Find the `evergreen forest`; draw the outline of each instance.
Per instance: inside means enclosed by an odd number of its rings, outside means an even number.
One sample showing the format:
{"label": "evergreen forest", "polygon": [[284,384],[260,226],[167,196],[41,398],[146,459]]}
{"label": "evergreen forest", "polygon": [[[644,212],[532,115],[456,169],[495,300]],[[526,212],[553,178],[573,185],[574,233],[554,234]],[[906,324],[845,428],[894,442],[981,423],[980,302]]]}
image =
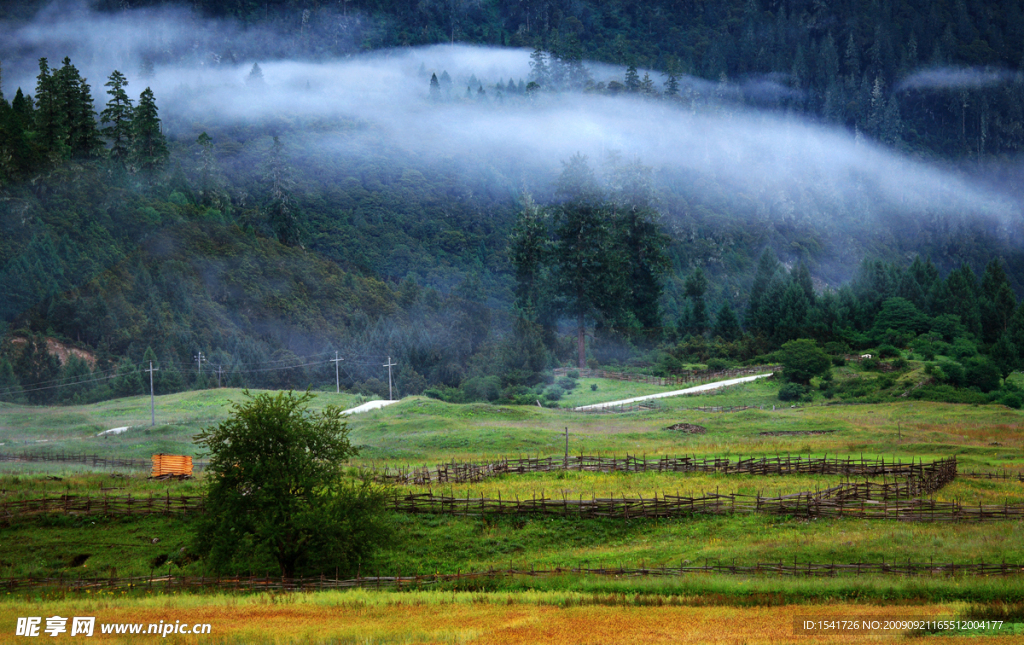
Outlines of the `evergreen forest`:
{"label": "evergreen forest", "polygon": [[[752,0],[704,2],[465,1],[215,2],[98,3],[89,7],[5,2],[0,17],[11,38],[0,44],[0,401],[40,404],[78,403],[146,393],[219,387],[338,388],[389,397],[388,362],[398,395],[425,394],[450,401],[556,402],[551,368],[588,366],[669,376],[778,360],[805,338],[834,365],[870,353],[865,366],[885,372],[906,370],[908,360],[924,361],[931,382],[912,396],[949,401],[1023,403],[1007,376],[1024,365],[1024,258],[1021,229],[1020,151],[1024,143],[1024,2],[920,1],[821,2]],[[81,34],[121,34],[110,39],[55,35],[76,20]],[[869,397],[822,383],[828,396]],[[787,390],[792,400],[807,395],[808,379]],[[133,32],[143,20],[160,27]]]}

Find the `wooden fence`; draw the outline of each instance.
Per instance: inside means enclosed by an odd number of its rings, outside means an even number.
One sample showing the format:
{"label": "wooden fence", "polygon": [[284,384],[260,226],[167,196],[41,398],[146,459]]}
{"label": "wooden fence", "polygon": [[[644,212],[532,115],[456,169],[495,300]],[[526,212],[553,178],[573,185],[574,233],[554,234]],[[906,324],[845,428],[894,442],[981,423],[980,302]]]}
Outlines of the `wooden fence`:
{"label": "wooden fence", "polygon": [[362,575],[349,579],[332,578],[325,575],[293,578],[274,576],[182,576],[162,575],[126,577],[90,578],[64,576],[37,578],[0,578],[0,590],[14,593],[44,589],[56,589],[66,591],[89,591],[108,589],[172,591],[208,589],[250,591],[310,591],[357,588],[415,590],[441,584],[458,587],[462,583],[508,577],[549,577],[571,575],[605,576],[618,578],[667,577],[697,574],[716,574],[758,576],[830,577],[872,575],[916,576],[1024,576],[1024,563],[990,562],[963,563],[947,562],[889,562],[817,563],[794,561],[790,563],[779,561],[748,564],[720,563],[689,564],[629,567],[561,567],[492,569],[466,573],[413,575]]}
{"label": "wooden fence", "polygon": [[737,494],[710,494],[699,497],[672,495],[653,496],[648,498],[602,498],[582,499],[533,497],[529,499],[459,498],[429,493],[397,495],[390,501],[389,508],[408,513],[467,515],[501,514],[510,515],[536,514],[584,518],[652,519],[682,517],[704,514],[761,513],[821,519],[844,518],[924,522],[999,521],[1024,519],[1024,505],[968,505],[957,501],[945,502],[923,499],[891,500],[851,499],[852,492],[843,486],[816,492],[805,492],[777,497]]}
{"label": "wooden fence", "polygon": [[998,480],[1008,480],[1024,482],[1024,473],[1012,473],[1005,471],[993,473],[994,472],[981,472],[969,471],[967,472],[958,472],[958,476],[977,479]]}
{"label": "wooden fence", "polygon": [[639,374],[635,374],[588,368],[579,369],[575,368],[554,368],[553,373],[555,377],[565,376],[572,372],[577,372],[581,378],[602,378],[644,383],[662,386],[697,385],[712,381],[766,373],[770,372],[774,373],[782,370],[782,365],[761,365],[757,366],[717,371],[690,372],[678,377],[662,377]]}
{"label": "wooden fence", "polygon": [[581,455],[565,457],[527,458],[505,458],[489,463],[452,462],[439,464],[434,467],[407,468],[375,467],[364,468],[363,472],[378,482],[404,484],[427,485],[435,483],[475,483],[492,476],[568,470],[598,472],[696,472],[761,475],[813,474],[859,477],[891,476],[942,480],[933,491],[953,480],[957,473],[956,458],[942,459],[933,462],[854,458],[824,457],[819,458],[788,454],[769,457],[732,458],[687,456],[646,458],[627,455],[623,458]]}
{"label": "wooden fence", "polygon": [[0,502],[0,520],[43,514],[90,515],[110,516],[115,515],[176,515],[203,512],[205,499],[203,496],[172,495],[168,492],[164,495],[135,496],[131,495],[67,495],[17,500],[7,500]]}
{"label": "wooden fence", "polygon": [[[154,466],[151,458],[141,459],[129,458],[106,457],[93,454],[58,452],[54,451],[42,452],[30,452],[24,451],[20,453],[0,453],[0,462],[32,462],[55,463],[76,463],[97,468],[150,469]],[[202,461],[193,461],[194,470],[202,470],[206,463]]]}
{"label": "wooden fence", "polygon": [[0,453],[0,462],[42,462],[65,463],[78,463],[96,468],[112,468],[147,469],[151,467],[152,463],[150,459],[142,459],[107,457],[95,455],[76,453],[54,452],[44,452]]}

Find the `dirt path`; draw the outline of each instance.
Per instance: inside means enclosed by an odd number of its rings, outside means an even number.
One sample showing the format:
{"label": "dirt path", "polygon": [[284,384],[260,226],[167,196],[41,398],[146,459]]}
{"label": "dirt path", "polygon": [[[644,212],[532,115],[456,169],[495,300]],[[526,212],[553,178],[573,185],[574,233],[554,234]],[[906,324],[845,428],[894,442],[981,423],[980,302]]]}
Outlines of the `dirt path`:
{"label": "dirt path", "polygon": [[771,373],[763,374],[726,380],[705,384],[684,389],[642,396],[621,400],[577,407],[573,409],[579,411],[624,405],[640,401],[693,394],[753,381],[762,378],[771,377]]}

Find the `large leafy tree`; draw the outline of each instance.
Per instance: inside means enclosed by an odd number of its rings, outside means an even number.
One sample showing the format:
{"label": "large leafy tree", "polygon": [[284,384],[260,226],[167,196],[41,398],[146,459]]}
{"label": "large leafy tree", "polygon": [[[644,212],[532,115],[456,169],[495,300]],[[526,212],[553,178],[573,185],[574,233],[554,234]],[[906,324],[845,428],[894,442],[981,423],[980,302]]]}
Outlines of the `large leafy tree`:
{"label": "large leafy tree", "polygon": [[831,357],[812,340],[804,338],[790,341],[784,344],[777,354],[784,369],[783,375],[788,381],[807,385],[813,377],[823,375],[829,371],[831,364]]}
{"label": "large leafy tree", "polygon": [[321,413],[307,410],[313,394],[288,392],[248,395],[246,400],[234,404],[229,418],[217,426],[205,429],[196,439],[209,452],[206,511],[196,537],[196,550],[208,557],[213,568],[220,571],[245,570],[262,562],[275,562],[284,577],[327,572],[354,573],[388,533],[388,522],[382,510],[382,492],[368,484],[347,483],[344,472],[345,462],[358,452],[349,442],[348,429],[337,406],[327,406]]}

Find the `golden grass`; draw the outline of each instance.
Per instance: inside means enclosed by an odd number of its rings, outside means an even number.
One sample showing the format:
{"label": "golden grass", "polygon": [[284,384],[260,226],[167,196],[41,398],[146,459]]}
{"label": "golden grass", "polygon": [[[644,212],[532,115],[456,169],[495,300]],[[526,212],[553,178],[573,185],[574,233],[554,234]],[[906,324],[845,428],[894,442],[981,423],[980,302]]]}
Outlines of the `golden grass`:
{"label": "golden grass", "polygon": [[649,497],[668,494],[695,497],[718,493],[723,494],[733,493],[770,496],[816,490],[838,485],[846,479],[840,476],[802,475],[779,475],[765,476],[698,473],[605,473],[570,471],[558,473],[511,474],[471,484],[420,486],[397,486],[396,491],[423,492],[473,498],[480,497],[496,498],[500,495],[503,500],[528,499],[534,496],[560,499],[564,495],[570,498]]}
{"label": "golden grass", "polygon": [[[694,598],[668,597],[662,606],[637,606],[632,596],[562,592],[512,592],[508,593],[426,592],[401,593],[354,591],[311,594],[234,596],[166,596],[139,598],[94,597],[52,601],[0,601],[0,624],[13,627],[18,616],[96,616],[98,632],[88,641],[101,643],[138,642],[154,636],[130,638],[99,634],[99,623],[176,621],[212,624],[210,636],[170,636],[162,640],[169,643],[304,643],[325,641],[363,643],[470,643],[513,645],[538,643],[607,645],[641,643],[691,644],[704,643],[850,643],[851,636],[803,636],[794,633],[794,618],[848,618],[951,617],[963,606],[956,603],[937,603],[900,607],[845,604],[762,606],[758,607],[692,606]],[[995,637],[946,637],[942,643],[995,643]],[[874,642],[893,642],[905,638],[900,634],[870,638]]]}

